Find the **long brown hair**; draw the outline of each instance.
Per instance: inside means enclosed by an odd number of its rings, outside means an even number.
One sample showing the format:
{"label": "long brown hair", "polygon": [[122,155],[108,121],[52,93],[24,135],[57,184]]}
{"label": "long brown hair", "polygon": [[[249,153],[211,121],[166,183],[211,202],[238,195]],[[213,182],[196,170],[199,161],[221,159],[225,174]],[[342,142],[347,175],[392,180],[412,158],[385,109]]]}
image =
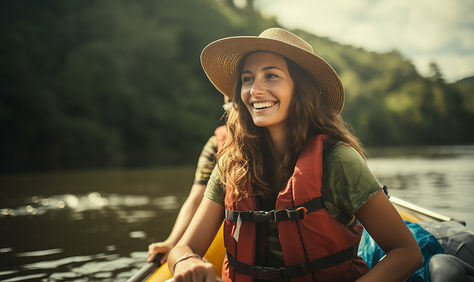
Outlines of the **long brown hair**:
{"label": "long brown hair", "polygon": [[[233,199],[237,201],[249,196],[247,185],[252,184],[254,194],[274,198],[292,175],[297,158],[309,137],[321,134],[329,135],[328,143],[333,144],[339,141],[351,146],[364,156],[363,150],[358,140],[346,127],[340,114],[332,112],[329,108],[325,107],[324,94],[320,92],[317,82],[310,78],[304,70],[292,61],[285,58],[289,73],[294,82],[294,92],[285,124],[287,135],[287,152],[277,166],[273,154],[273,145],[268,130],[263,127],[257,127],[240,97],[241,84],[239,79],[236,86],[232,109],[228,113],[227,125],[228,133],[224,144],[217,156],[219,160],[220,178],[224,186],[231,186]],[[245,56],[241,61],[241,67],[245,61]]]}

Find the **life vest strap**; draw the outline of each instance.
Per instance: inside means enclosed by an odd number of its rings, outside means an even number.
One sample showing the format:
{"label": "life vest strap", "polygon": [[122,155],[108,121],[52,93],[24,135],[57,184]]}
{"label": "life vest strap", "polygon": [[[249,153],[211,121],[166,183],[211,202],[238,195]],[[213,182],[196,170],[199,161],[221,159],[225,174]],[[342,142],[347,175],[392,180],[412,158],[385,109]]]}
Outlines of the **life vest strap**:
{"label": "life vest strap", "polygon": [[231,221],[237,221],[239,216],[242,221],[261,222],[276,222],[286,220],[291,220],[295,221],[300,220],[304,218],[306,213],[308,213],[324,208],[322,197],[318,197],[309,201],[290,209],[284,209],[267,211],[259,210],[258,211],[252,210],[247,211],[225,210],[225,219]]}
{"label": "life vest strap", "polygon": [[276,281],[286,281],[292,278],[305,275],[309,273],[316,272],[334,266],[351,259],[357,257],[358,245],[355,245],[348,248],[327,256],[308,262],[289,266],[279,267],[255,266],[237,261],[227,250],[227,256],[229,264],[233,267],[235,272],[251,276],[257,279],[262,279]]}

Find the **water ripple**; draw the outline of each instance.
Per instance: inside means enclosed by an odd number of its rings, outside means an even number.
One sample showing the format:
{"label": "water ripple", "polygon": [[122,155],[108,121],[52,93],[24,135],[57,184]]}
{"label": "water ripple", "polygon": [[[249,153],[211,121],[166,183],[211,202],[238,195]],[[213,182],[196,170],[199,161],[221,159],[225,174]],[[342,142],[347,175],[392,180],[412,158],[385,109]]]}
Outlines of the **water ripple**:
{"label": "water ripple", "polygon": [[25,264],[23,267],[26,269],[54,269],[60,266],[61,266],[73,263],[90,261],[94,259],[94,256],[76,256],[72,257],[69,257],[57,260],[47,261],[43,261],[29,264]]}
{"label": "water ripple", "polygon": [[37,274],[35,274],[19,276],[10,278],[1,281],[6,282],[23,281],[35,279],[38,279],[47,276],[47,274],[41,273]]}
{"label": "water ripple", "polygon": [[[112,194],[108,195],[102,195],[96,191],[85,195],[73,195],[71,194],[57,195],[47,197],[36,195],[31,198],[31,202],[28,202],[21,206],[14,208],[0,208],[0,217],[9,216],[18,216],[41,215],[49,211],[68,209],[76,213],[80,213],[84,211],[106,209],[119,210],[125,207],[152,206],[165,210],[175,210],[180,206],[176,196],[168,196],[152,198],[145,196]],[[147,208],[146,210],[136,211],[132,218],[149,218],[155,216],[154,208]],[[82,215],[76,215],[72,218],[82,219]]]}
{"label": "water ripple", "polygon": [[54,249],[35,251],[29,252],[17,253],[16,256],[21,257],[30,257],[45,256],[53,254],[57,254],[62,252],[62,249],[56,248],[58,249]]}

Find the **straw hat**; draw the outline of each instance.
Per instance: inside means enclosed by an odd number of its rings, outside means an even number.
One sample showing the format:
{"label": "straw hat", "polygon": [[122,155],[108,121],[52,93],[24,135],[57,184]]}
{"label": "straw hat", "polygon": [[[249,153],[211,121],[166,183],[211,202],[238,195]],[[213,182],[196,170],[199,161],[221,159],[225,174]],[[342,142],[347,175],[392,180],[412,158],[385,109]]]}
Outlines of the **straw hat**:
{"label": "straw hat", "polygon": [[281,55],[293,61],[301,67],[318,82],[321,92],[328,107],[330,107],[339,114],[342,110],[344,102],[344,90],[340,79],[332,67],[325,61],[314,53],[313,48],[304,40],[289,31],[279,28],[271,28],[262,32],[258,37],[254,36],[238,36],[225,38],[212,42],[203,49],[201,56],[201,63],[204,70],[209,79],[218,90],[230,98],[233,99],[235,89],[237,82],[240,78],[239,68],[241,59],[248,53],[256,51],[270,51]]}

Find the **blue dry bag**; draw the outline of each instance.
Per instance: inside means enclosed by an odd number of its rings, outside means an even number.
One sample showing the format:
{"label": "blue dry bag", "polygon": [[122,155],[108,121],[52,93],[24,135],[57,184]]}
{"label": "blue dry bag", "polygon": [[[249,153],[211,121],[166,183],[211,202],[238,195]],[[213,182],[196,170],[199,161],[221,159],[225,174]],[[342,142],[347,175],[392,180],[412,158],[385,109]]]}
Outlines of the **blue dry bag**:
{"label": "blue dry bag", "polygon": [[[429,271],[428,267],[430,258],[436,254],[440,254],[444,252],[442,247],[434,236],[419,225],[405,220],[407,226],[414,236],[421,250],[423,257],[423,265],[412,274],[407,281],[430,281]],[[380,260],[385,254],[385,253],[375,242],[370,236],[365,229],[364,229],[359,247],[358,254],[361,257],[367,262],[370,269],[372,269]]]}

